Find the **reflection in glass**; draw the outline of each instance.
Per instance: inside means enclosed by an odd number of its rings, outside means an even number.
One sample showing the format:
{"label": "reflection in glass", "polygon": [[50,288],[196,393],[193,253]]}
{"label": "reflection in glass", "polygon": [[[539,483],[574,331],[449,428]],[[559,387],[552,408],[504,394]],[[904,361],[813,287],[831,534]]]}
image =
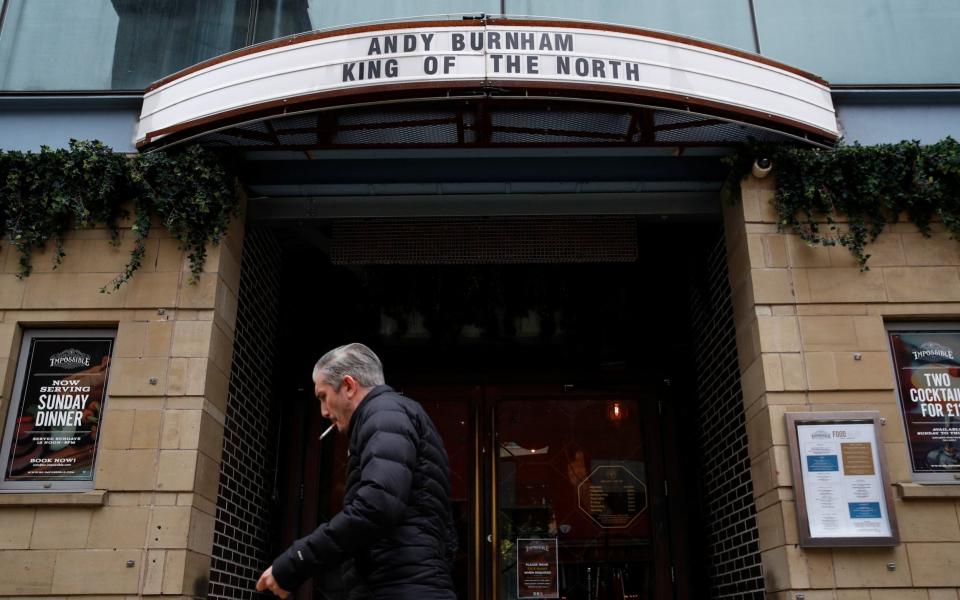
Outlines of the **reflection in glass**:
{"label": "reflection in glass", "polygon": [[874,0],[804,0],[766,0],[756,3],[761,49],[765,55],[819,75],[833,84],[877,84],[960,83],[960,35],[960,2],[940,0],[899,0],[895,2],[878,2]]}
{"label": "reflection in glass", "polygon": [[245,0],[206,0],[199,2],[192,0],[111,0],[120,17],[113,71],[113,89],[133,89],[144,87],[149,82],[209,58],[243,46],[246,40],[249,9]]}
{"label": "reflection in glass", "polygon": [[[756,52],[749,0],[655,0],[639,3],[628,0],[581,1],[573,0],[277,0],[8,0],[0,38],[0,91],[107,90],[139,90],[154,81],[193,64],[246,45],[313,30],[374,21],[412,19],[431,15],[494,14],[525,15],[612,23],[665,31]],[[756,3],[757,32],[763,54],[842,84],[960,84],[960,63],[954,59],[960,46],[956,32],[960,24],[960,3],[941,0],[905,0],[878,4],[871,0],[811,0],[807,2],[771,0]]]}
{"label": "reflection in glass", "polygon": [[525,15],[593,21],[618,24],[665,31],[715,42],[751,51],[755,50],[748,0],[649,0],[642,2],[631,0],[604,0],[600,2],[583,2],[579,0],[505,0],[506,13],[510,15]]}
{"label": "reflection in glass", "polygon": [[86,90],[139,90],[158,79],[201,61],[243,46],[247,40],[251,0],[35,0],[9,0],[0,37],[0,89],[9,91]]}
{"label": "reflection in glass", "polygon": [[[647,489],[647,473],[643,431],[636,400],[620,399],[609,401],[533,399],[504,401],[498,406],[496,422],[498,443],[497,488],[500,600],[538,596],[538,588],[553,570],[559,596],[571,600],[621,600],[649,597],[653,586],[650,505]],[[539,571],[522,560],[529,546],[552,540],[558,542],[557,564],[541,561]]]}
{"label": "reflection in glass", "polygon": [[120,18],[107,0],[75,0],[36,2],[21,0],[10,0],[0,35],[0,89],[9,90],[86,89],[111,89],[114,47]]}
{"label": "reflection in glass", "polygon": [[[698,0],[661,0],[640,4],[627,0],[606,0],[602,2],[583,2],[579,0],[504,0],[502,10],[508,15],[527,15],[597,21],[658,29],[751,50],[755,50],[748,0],[713,0],[709,3]],[[306,31],[378,20],[399,19],[430,15],[498,14],[502,11],[499,0],[375,0],[364,2],[338,2],[310,0],[260,0],[255,41],[263,41]]]}
{"label": "reflection in glass", "polygon": [[434,15],[493,14],[499,13],[500,2],[496,0],[366,0],[362,2],[351,1],[309,0],[259,0],[255,41],[259,42],[307,31],[373,21],[404,19]]}

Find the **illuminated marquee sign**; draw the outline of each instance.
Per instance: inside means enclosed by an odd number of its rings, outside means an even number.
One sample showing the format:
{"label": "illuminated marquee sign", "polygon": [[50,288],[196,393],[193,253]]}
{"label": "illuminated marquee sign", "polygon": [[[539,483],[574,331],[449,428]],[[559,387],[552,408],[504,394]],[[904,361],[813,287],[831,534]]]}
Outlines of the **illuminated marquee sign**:
{"label": "illuminated marquee sign", "polygon": [[505,88],[564,89],[571,98],[585,91],[663,99],[784,124],[827,138],[837,138],[838,130],[830,93],[824,82],[783,65],[741,52],[672,36],[624,28],[517,21],[413,23],[313,33],[234,52],[161,80],[146,92],[136,142],[145,145],[177,131],[264,110],[280,114],[305,101],[336,98],[330,105],[350,104],[349,98],[374,91],[432,88],[448,89],[496,86]]}

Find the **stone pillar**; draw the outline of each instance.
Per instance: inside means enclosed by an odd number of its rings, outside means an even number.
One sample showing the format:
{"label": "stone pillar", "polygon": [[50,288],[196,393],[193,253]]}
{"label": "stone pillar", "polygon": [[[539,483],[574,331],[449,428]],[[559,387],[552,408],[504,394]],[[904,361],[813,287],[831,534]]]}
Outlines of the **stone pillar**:
{"label": "stone pillar", "polygon": [[[939,488],[937,498],[928,498],[929,490],[908,484],[911,477],[886,337],[885,320],[928,318],[960,319],[960,242],[950,239],[943,226],[935,223],[933,238],[924,238],[911,223],[894,224],[868,248],[870,270],[862,272],[847,248],[808,246],[798,235],[777,232],[777,216],[771,203],[775,183],[772,177],[761,180],[749,177],[743,181],[741,201],[725,206],[724,213],[740,367],[764,573],[768,597],[777,600],[795,599],[800,592],[806,600],[877,599],[957,600],[959,582],[960,524],[957,513],[960,487]],[[796,510],[784,419],[785,412],[877,410],[887,419],[881,437],[891,482],[908,482],[897,486],[895,506],[902,543],[894,548],[854,549],[801,549],[798,545]]]}
{"label": "stone pillar", "polygon": [[16,277],[18,255],[7,241],[0,245],[0,420],[6,417],[21,334],[25,327],[87,326],[117,328],[116,344],[101,427],[93,493],[0,494],[0,596],[205,597],[213,539],[228,382],[232,358],[243,229],[238,219],[219,246],[211,247],[200,281],[191,285],[187,253],[158,225],[152,229],[142,267],[120,290],[107,295],[99,292],[127,263],[133,243],[129,222],[124,225],[120,247],[111,246],[106,229],[72,230],[65,241],[66,256],[58,269],[52,270],[50,250],[33,255],[34,273],[22,280]]}

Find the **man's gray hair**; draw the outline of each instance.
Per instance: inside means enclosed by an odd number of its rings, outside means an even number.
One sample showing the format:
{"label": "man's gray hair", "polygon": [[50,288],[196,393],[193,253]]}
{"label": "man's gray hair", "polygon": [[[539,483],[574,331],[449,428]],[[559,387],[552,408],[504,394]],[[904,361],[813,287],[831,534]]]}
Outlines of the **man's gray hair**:
{"label": "man's gray hair", "polygon": [[321,357],[314,367],[312,378],[315,384],[322,375],[326,383],[339,390],[345,375],[351,375],[362,387],[371,387],[385,383],[381,361],[370,348],[360,343],[351,343],[331,350]]}

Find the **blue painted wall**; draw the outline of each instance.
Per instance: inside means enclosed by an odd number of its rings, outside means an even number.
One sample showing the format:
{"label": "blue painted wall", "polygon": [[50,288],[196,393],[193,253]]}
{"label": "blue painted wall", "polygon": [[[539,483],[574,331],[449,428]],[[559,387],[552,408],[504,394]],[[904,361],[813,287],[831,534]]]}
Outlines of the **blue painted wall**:
{"label": "blue painted wall", "polygon": [[142,100],[135,98],[0,98],[0,149],[9,150],[38,151],[43,144],[52,147],[65,147],[71,139],[99,139],[119,152],[135,152],[133,141]]}
{"label": "blue painted wall", "polygon": [[836,105],[838,116],[845,142],[849,143],[858,142],[863,145],[886,143],[893,143],[903,140],[918,140],[924,144],[934,143],[948,136],[960,141],[960,103],[928,102],[896,102],[890,103],[849,101],[838,98]]}

